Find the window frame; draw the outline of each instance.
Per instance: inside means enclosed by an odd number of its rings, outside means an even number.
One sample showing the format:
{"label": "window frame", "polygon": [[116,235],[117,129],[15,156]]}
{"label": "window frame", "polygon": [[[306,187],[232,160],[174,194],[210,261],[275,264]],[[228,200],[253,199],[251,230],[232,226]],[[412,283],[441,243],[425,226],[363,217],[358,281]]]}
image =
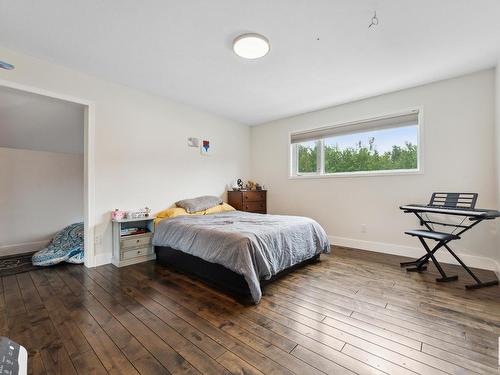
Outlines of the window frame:
{"label": "window frame", "polygon": [[[289,160],[288,161],[289,168],[288,179],[308,179],[325,178],[348,177],[366,177],[385,176],[414,175],[423,174],[424,157],[423,138],[424,124],[423,107],[412,107],[412,108],[396,112],[386,113],[374,116],[360,118],[350,121],[344,121],[327,126],[331,128],[341,127],[359,122],[374,120],[379,118],[401,116],[416,112],[418,112],[417,137],[417,169],[411,169],[380,170],[372,171],[358,171],[350,172],[324,173],[324,154],[323,139],[316,140],[319,151],[317,154],[318,158],[319,172],[298,173],[298,148],[292,144],[292,134],[303,131],[308,131],[316,129],[314,128],[306,129],[289,132],[288,137]],[[366,131],[370,131],[369,126]]]}

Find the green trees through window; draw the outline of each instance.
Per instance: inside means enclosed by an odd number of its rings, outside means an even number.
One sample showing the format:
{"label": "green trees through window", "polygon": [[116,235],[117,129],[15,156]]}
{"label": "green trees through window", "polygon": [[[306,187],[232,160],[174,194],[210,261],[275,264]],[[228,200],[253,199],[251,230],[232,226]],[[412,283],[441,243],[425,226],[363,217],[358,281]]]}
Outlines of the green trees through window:
{"label": "green trees through window", "polygon": [[298,144],[298,173],[317,173],[317,142],[308,142],[308,144]]}
{"label": "green trees through window", "polygon": [[382,152],[378,151],[377,145],[375,137],[369,137],[366,145],[360,140],[356,142],[353,146],[342,147],[335,143],[329,142],[310,142],[297,144],[297,170],[299,174],[308,173],[318,173],[321,168],[318,165],[318,145],[323,145],[324,152],[323,161],[325,174],[337,173],[390,170],[406,170],[417,169],[418,165],[418,154],[417,145],[409,141],[405,141],[403,145],[393,145]]}

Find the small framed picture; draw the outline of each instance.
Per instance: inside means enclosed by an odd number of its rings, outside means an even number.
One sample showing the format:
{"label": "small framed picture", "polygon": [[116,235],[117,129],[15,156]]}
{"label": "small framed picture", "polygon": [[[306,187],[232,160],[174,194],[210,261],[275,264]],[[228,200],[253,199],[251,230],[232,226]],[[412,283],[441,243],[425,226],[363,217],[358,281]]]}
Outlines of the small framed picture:
{"label": "small framed picture", "polygon": [[203,139],[201,141],[200,147],[200,151],[202,155],[207,156],[212,154],[212,145],[210,141],[211,140]]}
{"label": "small framed picture", "polygon": [[195,137],[190,137],[187,139],[187,143],[188,147],[192,147],[197,148],[199,147],[199,139]]}

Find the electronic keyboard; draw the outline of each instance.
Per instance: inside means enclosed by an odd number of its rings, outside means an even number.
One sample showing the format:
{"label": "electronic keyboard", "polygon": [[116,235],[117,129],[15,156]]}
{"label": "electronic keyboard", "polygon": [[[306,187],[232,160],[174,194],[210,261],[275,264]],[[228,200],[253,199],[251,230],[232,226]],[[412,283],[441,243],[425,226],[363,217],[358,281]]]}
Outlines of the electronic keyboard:
{"label": "electronic keyboard", "polygon": [[[406,213],[412,213],[418,218],[420,223],[426,229],[410,230],[404,233],[418,238],[427,253],[414,261],[400,263],[401,267],[407,267],[407,272],[421,272],[427,269],[427,264],[431,259],[442,277],[436,279],[437,282],[448,282],[457,280],[459,276],[448,276],[434,255],[439,249],[444,248],[465,270],[475,281],[475,283],[466,285],[466,289],[475,289],[498,285],[498,279],[485,282],[481,281],[467,265],[453,251],[449,245],[451,241],[459,240],[463,234],[483,221],[500,217],[500,211],[489,209],[483,209],[475,208],[479,193],[458,193],[434,192],[428,205],[412,204],[399,206]],[[428,218],[428,213],[432,214],[453,215],[460,216],[464,218],[460,223],[443,222]],[[434,226],[443,227],[454,227],[450,233],[436,230]],[[428,241],[436,242],[433,248],[429,247]]]}
{"label": "electronic keyboard", "polygon": [[451,207],[436,205],[409,204],[400,207],[400,209],[405,211],[412,212],[435,213],[464,216],[487,219],[492,219],[500,216],[500,211],[489,209],[484,209],[464,207],[456,207],[458,206]]}

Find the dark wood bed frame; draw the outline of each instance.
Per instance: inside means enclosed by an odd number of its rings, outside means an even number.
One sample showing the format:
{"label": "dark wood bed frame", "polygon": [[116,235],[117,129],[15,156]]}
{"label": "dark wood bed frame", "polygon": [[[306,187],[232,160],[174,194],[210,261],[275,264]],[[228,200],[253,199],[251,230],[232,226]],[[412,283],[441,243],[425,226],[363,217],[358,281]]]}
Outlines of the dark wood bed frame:
{"label": "dark wood bed frame", "polygon": [[[167,247],[155,246],[155,250],[158,263],[172,268],[176,270],[194,277],[215,288],[235,298],[240,302],[246,304],[252,304],[254,303],[247,283],[243,276],[234,272],[223,266],[218,264],[208,262],[195,256]],[[261,290],[266,285],[298,268],[318,261],[320,256],[318,253],[313,257],[284,270],[267,280],[260,280]]]}

